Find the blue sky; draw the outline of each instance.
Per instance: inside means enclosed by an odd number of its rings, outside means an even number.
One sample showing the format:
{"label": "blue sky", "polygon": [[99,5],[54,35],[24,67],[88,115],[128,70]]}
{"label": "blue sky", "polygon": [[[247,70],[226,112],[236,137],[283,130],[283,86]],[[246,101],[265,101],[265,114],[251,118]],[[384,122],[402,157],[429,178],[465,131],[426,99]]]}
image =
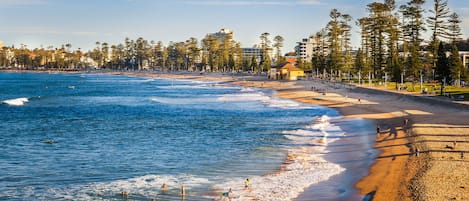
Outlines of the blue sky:
{"label": "blue sky", "polygon": [[[142,37],[148,40],[161,41],[166,44],[170,41],[184,41],[190,37],[195,37],[200,40],[208,33],[213,33],[222,28],[228,28],[234,31],[236,40],[241,42],[243,47],[250,47],[259,42],[260,33],[269,32],[272,39],[276,34],[285,37],[283,52],[291,51],[298,41],[323,28],[329,19],[328,14],[332,8],[337,8],[340,12],[352,15],[354,21],[366,15],[366,5],[375,1],[369,0],[0,0],[0,39],[6,46],[25,44],[30,48],[52,46],[57,47],[62,44],[71,43],[72,49],[81,48],[85,50],[92,49],[97,41],[113,44],[123,43],[125,37],[133,38]],[[469,37],[469,0],[449,0],[449,5],[452,11],[456,11],[463,21],[462,25],[464,38]],[[358,48],[359,40],[359,29],[353,29],[353,46]],[[427,0],[426,7],[430,9],[434,0]],[[397,0],[399,4],[409,0]]]}

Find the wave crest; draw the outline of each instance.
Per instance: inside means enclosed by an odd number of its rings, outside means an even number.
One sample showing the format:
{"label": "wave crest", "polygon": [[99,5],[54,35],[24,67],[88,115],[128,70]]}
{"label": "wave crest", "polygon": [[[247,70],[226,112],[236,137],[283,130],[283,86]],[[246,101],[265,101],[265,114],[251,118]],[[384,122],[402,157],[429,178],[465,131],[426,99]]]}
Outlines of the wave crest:
{"label": "wave crest", "polygon": [[286,138],[292,141],[293,146],[287,148],[288,154],[285,162],[279,172],[263,176],[256,176],[251,178],[251,186],[246,190],[243,185],[244,183],[243,179],[237,179],[215,186],[218,189],[227,190],[228,187],[232,188],[234,197],[232,200],[242,201],[245,200],[262,200],[277,201],[292,200],[302,193],[306,188],[325,180],[346,170],[338,164],[332,163],[323,158],[327,151],[328,143],[336,141],[339,137],[343,136],[343,131],[337,126],[330,123],[330,117],[325,115],[318,118],[311,124],[302,129],[286,131],[282,131]]}
{"label": "wave crest", "polygon": [[11,106],[22,106],[26,103],[30,101],[29,100],[28,98],[17,98],[15,99],[11,99],[2,101],[2,103],[7,104]]}

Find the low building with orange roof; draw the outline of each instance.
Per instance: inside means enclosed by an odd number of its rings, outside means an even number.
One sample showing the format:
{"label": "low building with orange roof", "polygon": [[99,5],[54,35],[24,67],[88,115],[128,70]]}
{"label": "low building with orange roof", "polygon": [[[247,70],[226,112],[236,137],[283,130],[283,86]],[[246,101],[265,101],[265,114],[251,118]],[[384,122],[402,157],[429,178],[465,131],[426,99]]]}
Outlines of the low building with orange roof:
{"label": "low building with orange roof", "polygon": [[269,76],[270,79],[279,80],[297,80],[302,77],[305,77],[305,71],[301,69],[294,66],[293,64],[287,62],[276,66],[272,66]]}

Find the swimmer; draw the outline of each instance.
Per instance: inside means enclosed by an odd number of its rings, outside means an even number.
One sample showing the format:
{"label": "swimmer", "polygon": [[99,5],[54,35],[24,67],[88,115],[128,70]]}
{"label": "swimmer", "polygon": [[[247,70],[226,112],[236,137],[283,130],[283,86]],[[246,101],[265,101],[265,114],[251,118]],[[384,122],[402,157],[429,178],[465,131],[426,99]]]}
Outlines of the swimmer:
{"label": "swimmer", "polygon": [[56,142],[53,140],[45,140],[44,143],[49,144],[53,144]]}

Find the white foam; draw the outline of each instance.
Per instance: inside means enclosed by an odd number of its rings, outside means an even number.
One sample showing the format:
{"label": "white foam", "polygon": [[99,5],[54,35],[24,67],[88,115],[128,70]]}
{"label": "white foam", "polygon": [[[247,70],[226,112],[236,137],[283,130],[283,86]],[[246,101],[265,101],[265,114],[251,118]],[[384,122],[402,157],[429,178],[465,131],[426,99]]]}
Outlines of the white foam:
{"label": "white foam", "polygon": [[212,86],[205,84],[202,84],[198,85],[177,85],[161,86],[156,86],[156,88],[161,89],[199,89],[212,88]]}
{"label": "white foam", "polygon": [[282,132],[286,138],[292,140],[296,144],[301,144],[322,145],[327,146],[328,144],[333,142],[344,136],[344,131],[342,131],[340,127],[330,123],[331,118],[325,115],[316,119],[311,125],[305,126],[305,128],[301,129],[285,131]]}
{"label": "white foam", "polygon": [[47,197],[58,198],[70,198],[74,200],[106,200],[106,197],[114,197],[122,192],[127,192],[132,195],[137,195],[150,198],[155,197],[161,193],[161,186],[166,183],[168,194],[174,193],[178,197],[181,184],[183,184],[187,193],[192,193],[191,190],[210,183],[208,179],[204,178],[200,178],[190,175],[180,174],[182,175],[147,175],[134,178],[118,180],[109,182],[100,182],[81,185],[70,186],[61,188],[52,188],[47,190]]}
{"label": "white foam", "polygon": [[156,86],[156,88],[161,89],[207,89],[214,88],[233,89],[238,89],[241,87],[235,87],[222,84],[206,82],[192,82],[189,84],[181,84],[180,82],[178,83],[174,83],[170,85],[164,86]]}
{"label": "white foam", "polygon": [[194,105],[207,103],[216,102],[215,98],[208,96],[203,96],[205,97],[195,98],[187,98],[159,97],[150,97],[149,99],[154,102],[166,104],[183,105]]}
{"label": "white foam", "polygon": [[1,102],[7,104],[11,106],[22,106],[26,103],[30,101],[29,100],[28,98],[17,98],[15,99],[5,100]]}
{"label": "white foam", "polygon": [[248,102],[255,101],[264,102],[268,102],[271,98],[267,96],[266,96],[261,92],[257,93],[249,93],[229,94],[223,95],[217,99],[220,101],[225,102]]}
{"label": "white foam", "polygon": [[241,90],[241,92],[254,92],[256,91],[252,88],[248,87],[243,87]]}
{"label": "white foam", "polygon": [[311,106],[307,106],[296,101],[291,100],[287,99],[273,98],[268,102],[268,106],[271,107],[286,109],[305,109],[312,108]]}
{"label": "white foam", "polygon": [[224,102],[251,102],[256,101],[261,103],[267,106],[268,107],[286,109],[305,109],[312,108],[311,106],[299,103],[299,102],[293,100],[270,97],[262,92],[257,92],[253,91],[255,92],[244,93],[232,94],[227,94],[222,96],[218,98],[219,101]]}
{"label": "white foam", "polygon": [[345,132],[338,126],[330,123],[333,119],[329,117],[324,115],[324,116],[317,118],[315,122],[309,126],[305,127],[308,129],[319,131],[323,133],[329,137],[333,137],[328,139],[329,144],[330,143],[335,141],[340,137],[345,136]]}
{"label": "white foam", "polygon": [[126,80],[122,82],[128,82],[139,83],[143,83],[152,82],[156,80],[151,78],[149,79],[136,79]]}
{"label": "white foam", "polygon": [[327,180],[331,177],[344,171],[345,169],[339,165],[327,161],[323,158],[323,154],[327,152],[327,144],[337,139],[328,138],[332,136],[339,136],[338,127],[330,123],[328,116],[324,116],[317,119],[313,124],[301,129],[283,132],[287,138],[291,140],[295,145],[287,148],[288,154],[288,161],[283,167],[283,171],[273,174],[264,176],[257,176],[250,178],[251,184],[248,190],[244,189],[244,179],[235,179],[228,181],[224,184],[216,185],[216,188],[226,192],[230,187],[232,190],[232,200],[253,200],[280,201],[291,200],[297,197],[308,187],[319,182]]}

